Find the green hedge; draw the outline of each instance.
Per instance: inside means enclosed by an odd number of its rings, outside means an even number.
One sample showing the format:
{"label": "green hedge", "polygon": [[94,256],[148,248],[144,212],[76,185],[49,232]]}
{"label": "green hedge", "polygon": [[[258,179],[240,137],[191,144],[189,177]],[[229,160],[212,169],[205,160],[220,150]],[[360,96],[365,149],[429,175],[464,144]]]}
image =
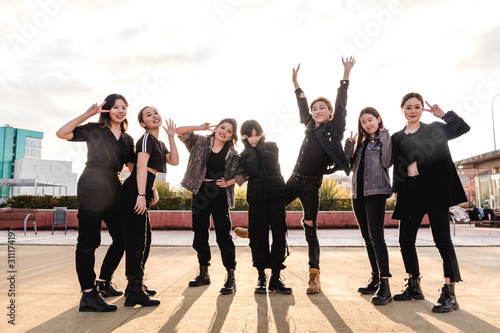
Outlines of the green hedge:
{"label": "green hedge", "polygon": [[[8,199],[6,203],[9,208],[27,208],[52,209],[55,207],[66,207],[69,209],[77,209],[78,205],[76,196],[62,196],[60,197],[35,195],[20,195]],[[149,208],[152,210],[191,210],[191,197],[161,197],[157,204]],[[352,211],[351,199],[339,198],[325,199],[320,200],[320,211]],[[234,211],[248,211],[248,204],[244,198],[236,198]],[[287,207],[287,211],[302,211],[302,206],[298,198]],[[387,201],[386,210],[393,210],[395,202],[393,199]]]}
{"label": "green hedge", "polygon": [[27,208],[48,209],[52,209],[55,207],[66,207],[69,209],[77,209],[78,207],[77,196],[65,196],[57,197],[46,195],[20,195],[8,199],[6,203],[8,207],[13,208]]}

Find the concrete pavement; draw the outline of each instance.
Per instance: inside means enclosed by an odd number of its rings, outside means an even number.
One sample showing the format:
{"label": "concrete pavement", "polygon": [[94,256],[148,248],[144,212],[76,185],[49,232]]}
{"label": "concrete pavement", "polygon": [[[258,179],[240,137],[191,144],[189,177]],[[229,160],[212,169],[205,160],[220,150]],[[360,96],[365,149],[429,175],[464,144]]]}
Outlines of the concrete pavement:
{"label": "concrete pavement", "polygon": [[[302,230],[289,230],[290,255],[285,262],[288,268],[283,271],[285,283],[295,289],[292,295],[267,294],[258,296],[252,293],[258,276],[251,264],[251,256],[247,240],[235,239],[237,246],[237,291],[234,295],[222,296],[218,292],[223,283],[225,274],[217,247],[212,247],[211,285],[189,289],[186,283],[196,275],[197,267],[195,251],[190,247],[192,239],[191,231],[154,231],[151,255],[146,268],[148,286],[157,289],[162,304],[156,308],[124,307],[122,297],[107,299],[119,307],[115,313],[78,313],[79,288],[74,267],[74,248],[77,233],[59,231],[53,236],[44,231],[34,237],[32,232],[25,237],[20,230],[16,231],[13,251],[7,248],[7,231],[0,231],[0,261],[4,277],[0,279],[0,308],[5,309],[0,324],[0,332],[166,332],[500,332],[500,297],[496,292],[500,267],[500,229],[482,228],[459,225],[453,238],[464,281],[456,286],[460,310],[447,314],[435,314],[431,312],[432,305],[438,298],[442,280],[442,264],[438,251],[433,245],[429,229],[425,228],[419,231],[418,250],[422,275],[422,286],[426,299],[421,301],[393,302],[384,306],[374,306],[369,301],[370,295],[359,295],[355,290],[366,282],[370,271],[366,253],[357,229],[320,230],[322,293],[308,296],[305,292],[307,280],[307,250]],[[405,275],[397,240],[397,229],[386,229],[392,275],[391,286],[393,294],[403,288]],[[115,275],[114,281],[121,289],[126,286],[123,260]],[[8,324],[9,307],[13,299],[15,303],[15,326]],[[102,245],[96,254],[98,269],[107,247]],[[16,258],[13,271],[6,266],[8,256]],[[103,232],[103,245],[109,244],[109,237]],[[15,296],[7,296],[11,289],[15,288]],[[12,281],[7,279],[12,275],[16,278]]]}

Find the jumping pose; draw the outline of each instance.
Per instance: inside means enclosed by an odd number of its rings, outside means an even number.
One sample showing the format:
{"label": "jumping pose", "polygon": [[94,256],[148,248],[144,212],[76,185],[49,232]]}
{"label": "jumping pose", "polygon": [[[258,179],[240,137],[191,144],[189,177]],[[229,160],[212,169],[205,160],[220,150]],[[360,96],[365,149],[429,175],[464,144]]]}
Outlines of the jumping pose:
{"label": "jumping pose", "polygon": [[306,126],[305,135],[293,173],[286,183],[287,189],[286,205],[290,203],[298,197],[302,204],[304,212],[302,223],[305,230],[305,236],[308,244],[309,262],[309,280],[306,293],[320,293],[320,281],[319,276],[320,272],[319,261],[320,249],[317,234],[317,218],[319,207],[319,192],[324,174],[330,174],[338,170],[344,170],[348,175],[349,171],[349,165],[342,148],[342,142],[346,121],[347,90],[349,83],[349,74],[356,61],[352,57],[346,60],[342,59],[344,70],[344,75],[338,90],[334,110],[329,100],[323,97],[319,97],[311,103],[311,112],[309,108],[306,97],[298,84],[297,77],[300,66],[293,70],[293,80],[300,116],[300,122]]}
{"label": "jumping pose", "polygon": [[[461,281],[461,277],[455,252],[450,235],[449,220],[449,207],[467,201],[465,194],[449,151],[448,141],[460,136],[469,131],[470,127],[454,111],[444,112],[437,104],[431,105],[426,102],[429,108],[423,109],[424,101],[419,93],[409,93],[402,98],[401,109],[406,119],[406,127],[392,135],[394,168],[393,181],[393,189],[397,194],[397,202],[392,218],[400,220],[399,231],[399,240],[405,268],[409,278],[405,289],[400,293],[394,295],[394,300],[425,299],[420,286],[420,270],[415,246],[416,236],[424,215],[428,214],[431,229],[436,246],[439,250],[443,263],[445,281],[440,298],[433,308],[432,312],[449,312],[459,308],[455,295],[455,283]],[[422,123],[420,119],[423,111],[427,111],[445,122]]]}
{"label": "jumping pose", "polygon": [[[280,275],[281,270],[285,268],[284,263],[286,251],[286,234],[287,230],[286,221],[286,211],[285,200],[286,188],[284,180],[281,174],[277,146],[274,142],[265,142],[265,137],[261,126],[256,120],[248,120],[242,124],[240,132],[245,148],[240,157],[240,166],[249,177],[247,189],[247,201],[249,205],[248,216],[248,227],[253,263],[258,272],[258,281],[255,290],[256,295],[266,293],[267,284],[265,272],[265,268],[271,268],[272,273],[268,289],[279,293],[288,294],[292,293],[292,289],[281,282]],[[270,252],[269,245],[269,227],[271,227],[273,241]]]}
{"label": "jumping pose", "polygon": [[[217,241],[221,254],[223,264],[227,271],[227,276],[224,285],[220,291],[221,294],[233,294],[236,290],[236,285],[234,272],[236,264],[235,257],[235,247],[230,234],[231,224],[229,209],[234,207],[234,183],[242,185],[244,181],[244,175],[238,169],[238,163],[239,155],[233,146],[237,141],[237,125],[235,120],[231,118],[222,119],[216,127],[205,123],[199,126],[187,126],[177,128],[176,132],[190,153],[187,169],[181,184],[185,188],[193,193],[192,204],[192,228],[194,232],[193,247],[197,252],[199,267],[199,275],[189,283],[190,288],[211,283],[208,272],[211,256],[209,241],[210,214],[213,218]],[[194,134],[198,130],[213,130],[212,136],[205,136]]]}
{"label": "jumping pose", "polygon": [[[379,113],[375,108],[367,107],[360,112],[358,123],[358,133],[353,137],[347,140],[345,149],[346,155],[350,161],[352,172],[352,205],[367,251],[372,271],[372,276],[367,286],[358,288],[358,292],[365,294],[375,294],[370,301],[376,305],[389,303],[392,299],[388,279],[391,275],[389,269],[388,253],[384,235],[385,206],[387,197],[392,193],[388,170],[391,165],[391,153],[392,145],[389,133],[384,127],[382,119]],[[356,145],[354,150],[355,141]]]}
{"label": "jumping pose", "polygon": [[[104,301],[103,297],[123,295],[123,291],[115,289],[111,283],[111,279],[124,253],[124,238],[117,200],[121,184],[119,174],[125,163],[131,171],[135,162],[135,155],[132,137],[125,133],[128,127],[128,123],[126,119],[128,103],[122,95],[116,94],[110,94],[101,105],[93,104],[86,112],[64,125],[56,133],[59,138],[71,141],[85,141],[88,149],[86,166],[79,179],[77,191],[78,199],[78,236],[76,252],[76,268],[82,292],[79,311],[93,311],[100,312],[115,311],[117,307]],[[95,251],[100,245],[101,221],[106,223],[112,242],[103,261],[99,278],[96,283],[96,275],[94,271]],[[84,121],[99,113],[99,119],[97,123],[91,122],[80,126]]]}
{"label": "jumping pose", "polygon": [[170,150],[168,150],[163,142],[158,140],[162,119],[157,109],[151,106],[146,106],[138,114],[139,124],[147,131],[136,143],[137,160],[136,167],[124,183],[123,188],[123,196],[121,212],[124,226],[126,250],[126,276],[128,280],[126,295],[125,306],[134,306],[138,304],[145,306],[155,306],[160,304],[160,300],[149,297],[156,294],[155,290],[149,289],[143,285],[144,269],[150,251],[151,241],[151,228],[148,209],[150,204],[158,199],[154,197],[154,190],[153,186],[158,172],[166,173],[166,164],[178,165],[179,159],[175,141],[175,123],[171,120],[166,121],[166,127],[163,127],[168,136]]}

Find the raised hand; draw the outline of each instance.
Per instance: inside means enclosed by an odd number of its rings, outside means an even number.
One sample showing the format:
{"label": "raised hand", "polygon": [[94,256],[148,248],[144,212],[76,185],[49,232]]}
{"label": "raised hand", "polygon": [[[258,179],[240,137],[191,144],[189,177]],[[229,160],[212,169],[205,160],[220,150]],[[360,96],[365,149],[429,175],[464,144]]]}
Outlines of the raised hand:
{"label": "raised hand", "polygon": [[173,120],[169,119],[165,121],[166,125],[166,128],[164,125],[163,128],[169,137],[173,137],[176,133],[176,125]]}
{"label": "raised hand", "polygon": [[299,85],[297,79],[298,72],[300,68],[300,62],[295,70],[295,68],[293,68],[293,72],[292,79],[295,89],[298,89],[299,87]]}
{"label": "raised hand", "polygon": [[356,133],[353,137],[353,131],[351,131],[351,133],[350,138],[346,139],[350,142],[353,142],[353,144],[356,140],[358,133]]}
{"label": "raised hand", "polygon": [[344,66],[345,69],[349,69],[350,71],[354,65],[356,61],[355,60],[352,56],[350,57],[345,59],[345,61],[343,57],[342,58],[342,62]]}
{"label": "raised hand", "polygon": [[441,119],[445,114],[445,113],[437,104],[431,105],[426,101],[425,102],[429,107],[429,109],[425,109],[425,107],[423,110],[430,112],[435,116]]}
{"label": "raised hand", "polygon": [[91,117],[92,116],[96,114],[106,112],[110,112],[110,110],[102,110],[102,105],[103,107],[106,102],[105,100],[101,105],[99,105],[96,103],[95,103],[90,107],[89,108],[86,112],[87,115],[88,113]]}

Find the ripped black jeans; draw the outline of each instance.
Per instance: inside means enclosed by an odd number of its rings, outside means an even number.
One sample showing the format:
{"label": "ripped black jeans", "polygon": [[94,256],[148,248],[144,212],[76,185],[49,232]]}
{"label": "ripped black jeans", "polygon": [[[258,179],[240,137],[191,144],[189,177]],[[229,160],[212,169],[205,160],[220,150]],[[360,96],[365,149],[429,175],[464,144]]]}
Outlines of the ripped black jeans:
{"label": "ripped black jeans", "polygon": [[[287,188],[286,205],[289,204],[297,198],[300,200],[303,208],[303,217],[302,224],[304,228],[306,240],[308,244],[309,268],[315,268],[319,269],[320,248],[317,235],[317,219],[319,208],[319,189],[322,183],[322,176],[304,176],[299,174],[293,173],[286,183]],[[312,221],[312,226],[305,224],[303,220]]]}

